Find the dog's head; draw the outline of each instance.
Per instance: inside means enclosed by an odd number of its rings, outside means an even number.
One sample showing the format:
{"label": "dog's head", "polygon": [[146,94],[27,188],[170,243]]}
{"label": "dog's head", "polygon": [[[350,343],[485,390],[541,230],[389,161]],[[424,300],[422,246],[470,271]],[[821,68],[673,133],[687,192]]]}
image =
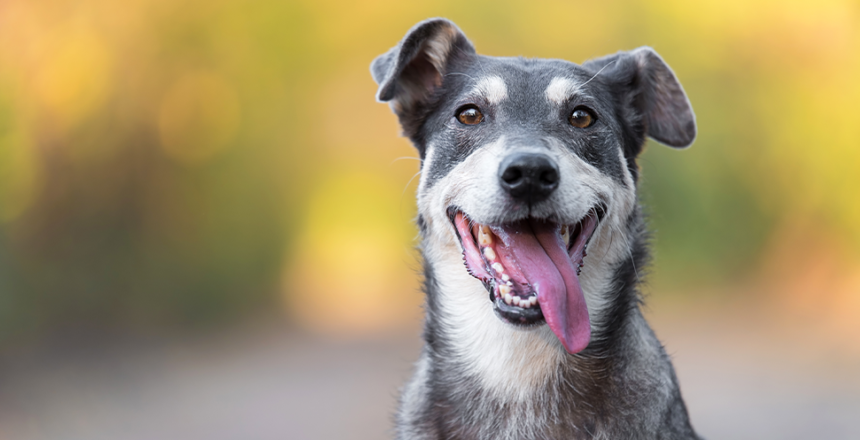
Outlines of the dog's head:
{"label": "dog's head", "polygon": [[568,352],[575,353],[587,347],[591,332],[589,309],[601,305],[600,288],[617,262],[628,255],[625,231],[636,206],[637,157],[647,136],[672,147],[686,147],[693,142],[696,132],[694,114],[684,92],[671,70],[652,49],[645,47],[578,64],[560,60],[486,57],[476,54],[472,44],[452,22],[436,18],[416,25],[397,46],[374,60],[370,69],[379,86],[377,100],[389,103],[422,157],[422,176],[418,192],[420,221],[425,240],[425,252],[462,256],[461,269],[482,282],[490,294],[491,306],[504,321],[525,327],[546,322]]}

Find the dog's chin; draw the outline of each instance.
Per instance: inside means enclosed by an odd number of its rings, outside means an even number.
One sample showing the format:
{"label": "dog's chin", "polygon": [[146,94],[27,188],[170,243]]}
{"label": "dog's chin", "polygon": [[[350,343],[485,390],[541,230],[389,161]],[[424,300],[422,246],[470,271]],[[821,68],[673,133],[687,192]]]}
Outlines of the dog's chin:
{"label": "dog's chin", "polygon": [[504,321],[522,328],[534,327],[547,322],[562,341],[573,333],[588,333],[582,326],[589,328],[587,313],[578,280],[588,244],[604,211],[602,207],[596,206],[581,218],[570,223],[532,217],[505,224],[481,224],[456,207],[449,208],[448,213],[462,247],[464,263],[468,272],[484,284],[496,314]]}
{"label": "dog's chin", "polygon": [[489,292],[494,311],[499,318],[506,322],[521,328],[527,328],[536,327],[545,323],[545,319],[539,303],[532,307],[525,308],[511,304],[507,304],[503,298],[495,296],[493,287],[487,287]]}

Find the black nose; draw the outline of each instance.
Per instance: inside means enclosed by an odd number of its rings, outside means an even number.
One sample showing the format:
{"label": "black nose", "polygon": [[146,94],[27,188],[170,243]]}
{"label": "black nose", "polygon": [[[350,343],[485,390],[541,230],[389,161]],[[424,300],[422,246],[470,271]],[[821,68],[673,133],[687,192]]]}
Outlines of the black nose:
{"label": "black nose", "polygon": [[511,155],[502,161],[499,171],[500,184],[513,198],[530,203],[535,203],[547,199],[558,186],[559,182],[559,172],[555,163],[547,155],[532,153],[521,153]]}

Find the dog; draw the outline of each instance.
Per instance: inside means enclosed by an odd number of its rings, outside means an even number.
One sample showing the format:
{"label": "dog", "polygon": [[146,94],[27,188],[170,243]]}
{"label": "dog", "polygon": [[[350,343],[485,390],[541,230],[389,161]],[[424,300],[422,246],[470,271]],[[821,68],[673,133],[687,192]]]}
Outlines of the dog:
{"label": "dog", "polygon": [[640,276],[648,260],[648,236],[637,197],[638,157],[647,136],[674,149],[688,147],[696,137],[696,121],[690,102],[672,70],[652,48],[643,47],[577,64],[561,60],[478,56],[471,42],[453,22],[439,18],[417,23],[396,46],[372,61],[371,73],[378,86],[377,101],[388,103],[420,156],[421,174],[417,197],[426,300],[425,343],[411,380],[403,387],[396,418],[396,439],[699,439],[691,425],[672,364],[641,312]]}

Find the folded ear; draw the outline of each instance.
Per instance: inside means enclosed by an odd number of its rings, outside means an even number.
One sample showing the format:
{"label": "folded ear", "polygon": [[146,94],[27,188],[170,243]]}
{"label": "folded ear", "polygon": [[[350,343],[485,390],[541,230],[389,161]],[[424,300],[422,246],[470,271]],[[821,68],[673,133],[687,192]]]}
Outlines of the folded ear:
{"label": "folded ear", "polygon": [[696,127],[695,116],[690,103],[681,85],[670,68],[651,47],[641,47],[632,51],[619,53],[584,63],[583,67],[593,71],[626,88],[632,99],[626,100],[640,116],[645,129],[645,134],[657,141],[671,147],[684,148],[692,144],[696,136]]}
{"label": "folded ear", "polygon": [[381,102],[390,102],[395,112],[399,114],[413,110],[420,104],[425,102],[435,89],[441,86],[443,77],[452,59],[459,56],[472,56],[475,52],[474,47],[454,23],[441,17],[420,22],[412,28],[398,45],[375,59],[371,65],[371,72],[374,79],[379,85],[377,100]]}

